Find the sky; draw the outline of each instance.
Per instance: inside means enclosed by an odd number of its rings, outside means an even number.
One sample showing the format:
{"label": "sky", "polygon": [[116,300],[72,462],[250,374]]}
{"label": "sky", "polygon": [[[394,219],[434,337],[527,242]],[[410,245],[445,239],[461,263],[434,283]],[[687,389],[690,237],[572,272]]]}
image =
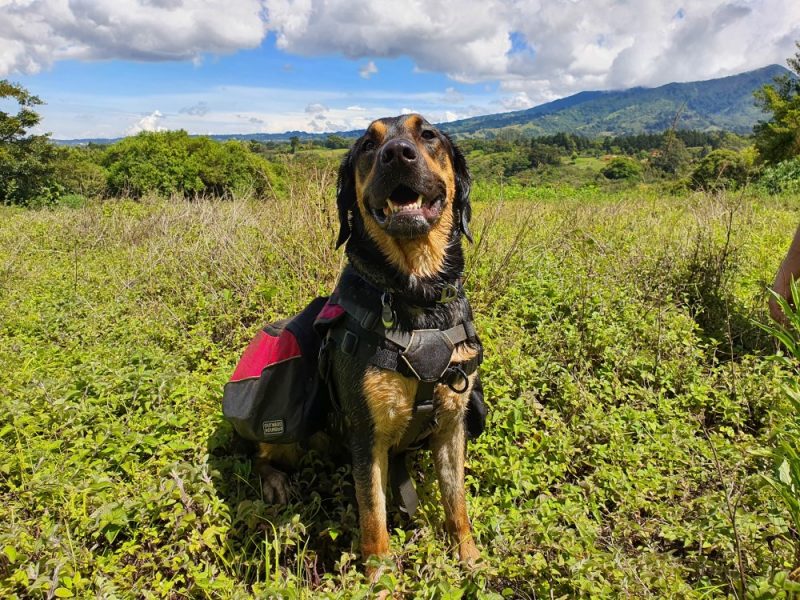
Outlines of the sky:
{"label": "sky", "polygon": [[[772,64],[785,64],[800,37],[800,0],[411,0],[27,0],[0,0],[0,77],[19,83],[44,100],[40,132],[51,132],[56,139],[117,137],[147,130],[184,129],[192,133],[275,133],[293,130],[327,132],[365,128],[374,118],[418,111],[434,122],[527,108],[584,90],[620,89],[723,77]],[[6,100],[0,110],[10,110]]]}

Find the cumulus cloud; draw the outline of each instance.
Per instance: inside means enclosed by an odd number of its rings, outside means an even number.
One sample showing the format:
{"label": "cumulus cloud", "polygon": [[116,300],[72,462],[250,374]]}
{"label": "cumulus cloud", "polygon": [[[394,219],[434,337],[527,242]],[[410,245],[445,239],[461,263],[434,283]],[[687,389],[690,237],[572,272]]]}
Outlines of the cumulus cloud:
{"label": "cumulus cloud", "polygon": [[326,112],[329,110],[328,107],[323,104],[319,103],[310,103],[305,108],[305,112],[311,114],[317,114]]}
{"label": "cumulus cloud", "polygon": [[375,61],[370,61],[364,65],[359,69],[359,76],[365,79],[369,79],[370,77],[378,72],[378,69],[374,62]]}
{"label": "cumulus cloud", "polygon": [[794,52],[793,41],[800,38],[800,3],[795,0],[642,0],[633,3],[611,0],[533,0],[524,3],[511,0],[433,0],[399,11],[391,0],[265,0],[268,28],[275,33],[279,49],[302,55],[342,54],[352,59],[409,56],[420,70],[442,72],[459,81],[499,80],[504,91],[525,93],[536,103],[582,89],[604,89],[724,76],[773,63],[781,63]]}
{"label": "cumulus cloud", "polygon": [[141,118],[127,129],[125,133],[127,135],[135,135],[144,131],[149,132],[164,131],[167,129],[159,124],[165,117],[159,110],[155,110],[154,112]]}
{"label": "cumulus cloud", "polygon": [[519,110],[523,110],[534,106],[534,101],[529,97],[527,93],[523,91],[500,99],[499,103],[502,108],[509,111]]}
{"label": "cumulus cloud", "polygon": [[146,61],[179,60],[199,60],[203,53],[221,54],[258,46],[266,33],[261,0],[239,0],[232,2],[221,0],[40,0],[32,1],[0,0],[0,76],[15,72],[35,73],[61,59],[110,59],[115,58]]}
{"label": "cumulus cloud", "polygon": [[463,94],[453,87],[447,87],[441,100],[446,103],[454,104],[458,104],[463,102],[464,98]]}

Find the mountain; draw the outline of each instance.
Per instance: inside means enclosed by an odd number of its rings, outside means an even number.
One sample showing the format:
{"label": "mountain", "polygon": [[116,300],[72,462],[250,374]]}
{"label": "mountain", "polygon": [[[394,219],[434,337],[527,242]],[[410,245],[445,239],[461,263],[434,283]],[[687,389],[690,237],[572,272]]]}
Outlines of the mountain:
{"label": "mountain", "polygon": [[670,128],[674,121],[680,129],[713,130],[726,130],[744,134],[751,133],[753,125],[765,115],[754,103],[753,92],[781,75],[791,75],[790,71],[778,65],[771,66],[724,78],[686,83],[672,83],[655,88],[638,87],[620,91],[595,91],[583,92],[526,110],[475,117],[443,124],[444,130],[457,136],[492,137],[502,130],[516,130],[526,135],[545,135],[561,132],[579,133],[589,137],[657,132]]}
{"label": "mountain", "polygon": [[[781,75],[791,75],[790,71],[778,64],[767,67],[728,77],[688,83],[672,83],[655,88],[638,87],[620,91],[586,91],[525,110],[480,116],[441,124],[444,130],[458,137],[494,137],[504,130],[514,130],[529,136],[566,132],[580,134],[590,137],[665,131],[675,122],[679,129],[725,130],[743,134],[751,134],[753,125],[765,115],[754,103],[753,92]],[[292,131],[283,133],[223,134],[208,136],[217,140],[287,141],[295,135],[302,140],[324,139],[328,134]],[[108,139],[55,140],[63,144],[110,143],[121,138]],[[335,133],[346,138],[359,137],[361,130]]]}

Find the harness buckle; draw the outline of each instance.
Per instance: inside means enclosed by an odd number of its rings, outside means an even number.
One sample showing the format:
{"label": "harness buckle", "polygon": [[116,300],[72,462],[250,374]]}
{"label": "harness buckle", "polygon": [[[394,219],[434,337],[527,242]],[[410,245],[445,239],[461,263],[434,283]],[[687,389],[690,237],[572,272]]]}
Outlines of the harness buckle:
{"label": "harness buckle", "polygon": [[463,388],[458,389],[454,386],[455,382],[452,378],[448,380],[447,384],[450,389],[457,394],[461,394],[467,391],[469,387],[469,380],[467,375],[463,369],[459,366],[453,366],[455,367],[450,367],[451,373],[455,375],[460,375],[460,376],[464,383]]}
{"label": "harness buckle", "polygon": [[448,283],[442,289],[441,296],[439,302],[443,304],[446,304],[454,300],[458,295],[458,290],[456,286]]}
{"label": "harness buckle", "polygon": [[381,320],[385,329],[390,329],[393,327],[395,319],[395,314],[391,306],[391,296],[388,292],[384,292],[381,297]]}

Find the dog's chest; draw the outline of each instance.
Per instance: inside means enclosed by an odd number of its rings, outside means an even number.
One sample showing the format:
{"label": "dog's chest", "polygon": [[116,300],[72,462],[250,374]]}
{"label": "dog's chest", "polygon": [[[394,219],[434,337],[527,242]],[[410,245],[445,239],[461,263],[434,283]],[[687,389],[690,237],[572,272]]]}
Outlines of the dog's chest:
{"label": "dog's chest", "polygon": [[[387,447],[392,447],[399,443],[413,418],[416,394],[419,382],[415,379],[404,376],[396,372],[370,367],[365,374],[363,384],[364,393],[374,426],[376,438]],[[465,391],[455,393],[448,385],[438,384],[434,392],[434,406],[437,417],[454,414],[464,415],[474,377],[469,377],[469,385]],[[468,360],[476,355],[476,350],[463,344],[454,350],[451,360],[458,361]]]}

